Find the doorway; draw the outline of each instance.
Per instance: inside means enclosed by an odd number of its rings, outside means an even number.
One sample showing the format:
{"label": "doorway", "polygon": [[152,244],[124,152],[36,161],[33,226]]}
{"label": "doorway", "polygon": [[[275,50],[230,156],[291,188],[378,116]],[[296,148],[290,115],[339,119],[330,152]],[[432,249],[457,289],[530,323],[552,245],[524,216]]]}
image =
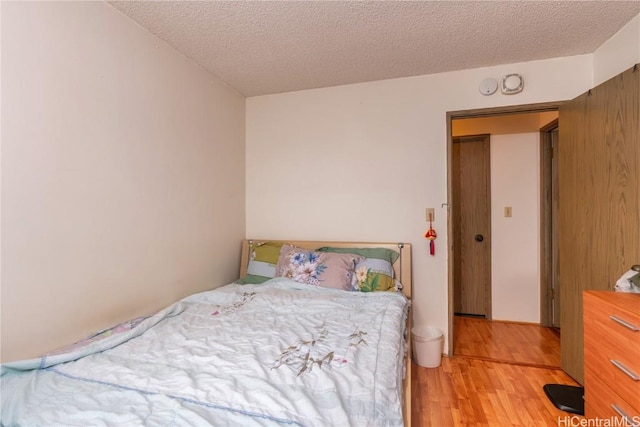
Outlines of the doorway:
{"label": "doorway", "polygon": [[[448,184],[449,192],[448,196],[450,212],[448,233],[449,243],[449,293],[449,338],[448,353],[452,356],[455,346],[454,317],[455,313],[465,312],[456,301],[458,292],[454,284],[458,275],[457,267],[464,256],[459,249],[460,244],[455,235],[454,225],[460,212],[461,208],[455,206],[457,202],[454,195],[455,183],[455,156],[456,144],[453,131],[454,120],[459,123],[460,119],[483,118],[489,119],[498,117],[507,118],[515,127],[519,120],[518,116],[523,116],[527,113],[552,113],[556,119],[558,107],[562,103],[546,103],[529,105],[478,110],[470,110],[447,113],[448,139]],[[530,206],[523,210],[514,211],[514,215],[522,215],[524,211],[528,214],[535,210],[536,219],[533,227],[529,227],[529,236],[535,243],[535,250],[541,250],[541,246],[537,244],[542,242],[540,237],[539,224],[542,224],[542,217],[537,213],[540,206],[540,196],[537,189],[541,182],[535,182],[536,187],[529,193],[536,197],[535,207]],[[534,283],[535,301],[535,320],[530,322],[540,325],[542,318],[541,305],[537,305],[539,297],[541,303],[542,284],[546,282],[541,271],[540,252],[535,252],[528,257],[534,262],[537,278]],[[505,319],[505,317],[495,317],[500,305],[494,305],[499,295],[493,295],[493,302],[491,298],[493,285],[489,284],[488,288],[489,302],[485,316],[495,319]],[[535,169],[535,179],[539,181],[541,169],[536,160],[542,158],[536,150],[527,160],[530,166]],[[533,147],[539,151],[539,136],[540,128],[553,119],[549,119],[544,123],[537,123],[535,129],[526,132],[534,133]],[[492,219],[503,219],[503,205],[498,209],[494,206]],[[504,217],[510,216],[510,206],[504,205]],[[489,241],[496,245],[495,236],[489,235]],[[492,133],[488,131],[472,132],[478,134]],[[521,132],[514,128],[513,134]],[[537,233],[531,238],[531,232]],[[500,280],[494,276],[493,281]],[[502,168],[506,164],[503,159]],[[482,235],[481,239],[487,236]],[[495,168],[492,163],[491,168]],[[492,230],[494,225],[490,225]],[[500,204],[500,201],[494,202]],[[468,314],[476,314],[472,312]],[[499,217],[494,216],[499,214]]]}

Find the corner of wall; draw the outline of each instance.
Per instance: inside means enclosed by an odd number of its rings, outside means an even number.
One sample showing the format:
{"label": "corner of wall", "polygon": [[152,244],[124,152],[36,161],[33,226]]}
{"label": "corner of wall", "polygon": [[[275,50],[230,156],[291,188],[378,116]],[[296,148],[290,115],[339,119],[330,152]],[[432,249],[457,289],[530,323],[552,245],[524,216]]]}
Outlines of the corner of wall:
{"label": "corner of wall", "polygon": [[596,86],[627,69],[640,62],[640,14],[630,21],[613,36],[599,47],[593,54],[593,86]]}

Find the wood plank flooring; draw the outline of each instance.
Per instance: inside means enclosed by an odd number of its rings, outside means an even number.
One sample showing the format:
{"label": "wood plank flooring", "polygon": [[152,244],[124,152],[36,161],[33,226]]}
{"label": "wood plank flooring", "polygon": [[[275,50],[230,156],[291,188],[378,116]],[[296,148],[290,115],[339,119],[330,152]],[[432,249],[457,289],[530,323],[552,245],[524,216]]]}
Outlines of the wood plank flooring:
{"label": "wood plank flooring", "polygon": [[454,354],[496,361],[542,367],[560,368],[560,340],[558,336],[552,329],[533,324],[512,323],[492,321],[478,318],[455,316],[454,320],[455,342]]}
{"label": "wood plank flooring", "polygon": [[[530,325],[515,324],[485,325],[476,324],[475,319],[456,326],[460,346],[463,352],[470,353],[473,348],[481,349],[476,354],[458,355],[443,358],[441,366],[437,368],[424,368],[414,364],[412,388],[413,400],[412,411],[413,427],[480,426],[559,426],[559,420],[566,420],[562,425],[570,425],[572,415],[556,409],[546,396],[542,388],[544,384],[553,383],[579,385],[559,368],[559,343],[557,356],[549,356],[554,350],[559,339],[558,335],[541,333],[539,339],[527,338]],[[481,332],[483,327],[489,328],[489,333]],[[527,357],[528,352],[541,357]],[[464,341],[468,335],[473,342]]]}

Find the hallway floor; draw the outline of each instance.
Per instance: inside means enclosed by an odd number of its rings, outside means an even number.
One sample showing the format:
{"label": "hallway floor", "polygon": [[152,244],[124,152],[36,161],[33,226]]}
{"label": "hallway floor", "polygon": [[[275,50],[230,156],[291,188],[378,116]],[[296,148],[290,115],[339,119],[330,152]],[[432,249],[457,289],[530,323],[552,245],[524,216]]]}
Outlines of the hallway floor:
{"label": "hallway floor", "polygon": [[552,329],[533,324],[493,321],[478,318],[455,316],[455,341],[454,354],[488,360],[533,366],[553,368],[560,368],[560,339],[557,333]]}

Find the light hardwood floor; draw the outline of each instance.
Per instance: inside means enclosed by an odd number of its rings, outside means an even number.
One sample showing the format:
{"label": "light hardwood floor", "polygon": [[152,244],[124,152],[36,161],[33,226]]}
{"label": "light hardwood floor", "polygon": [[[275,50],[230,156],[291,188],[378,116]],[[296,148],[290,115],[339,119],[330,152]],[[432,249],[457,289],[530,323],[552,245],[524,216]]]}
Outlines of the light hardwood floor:
{"label": "light hardwood floor", "polygon": [[[560,340],[555,334],[549,335],[543,334],[539,341],[522,339],[530,325],[507,324],[509,333],[488,333],[481,340],[479,356],[471,354],[443,358],[441,366],[437,368],[424,368],[413,364],[413,427],[432,426],[558,426],[560,420],[568,420],[563,425],[571,425],[569,419],[573,416],[555,408],[546,397],[542,388],[544,384],[551,383],[579,385],[556,366],[544,367],[546,363],[556,363],[551,358],[534,359],[530,367],[520,356],[530,354],[544,354],[546,349],[555,347],[554,342]],[[463,324],[460,332],[475,336],[479,327],[496,325],[473,325],[470,331],[465,331]],[[506,353],[516,355],[517,359],[509,360],[502,348],[509,349]],[[459,341],[463,348],[470,350],[474,345]],[[499,356],[503,361],[488,360]]]}
{"label": "light hardwood floor", "polygon": [[454,354],[510,363],[521,364],[532,366],[556,368],[560,368],[560,338],[552,329],[533,324],[492,321],[478,318],[455,316],[454,320],[455,342]]}

